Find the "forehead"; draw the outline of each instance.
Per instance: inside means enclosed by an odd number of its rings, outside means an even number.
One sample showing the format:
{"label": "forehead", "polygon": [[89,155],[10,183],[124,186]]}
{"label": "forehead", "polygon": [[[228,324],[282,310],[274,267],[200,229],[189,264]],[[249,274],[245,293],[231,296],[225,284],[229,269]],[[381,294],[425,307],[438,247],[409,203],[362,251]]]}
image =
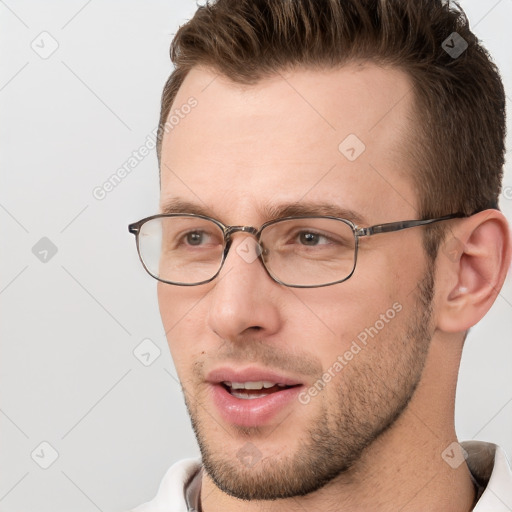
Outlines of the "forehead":
{"label": "forehead", "polygon": [[224,77],[206,69],[196,68],[189,73],[179,90],[170,113],[169,130],[163,139],[161,175],[162,179],[161,208],[175,197],[198,203],[226,222],[256,222],[255,216],[277,202],[325,201],[360,213],[364,217],[393,215],[392,206],[398,212],[409,210],[413,216],[415,200],[408,173],[410,166],[406,157],[406,139],[412,128],[412,87],[404,72],[371,64],[355,64],[334,70],[297,70],[280,72],[253,85],[238,85]]}

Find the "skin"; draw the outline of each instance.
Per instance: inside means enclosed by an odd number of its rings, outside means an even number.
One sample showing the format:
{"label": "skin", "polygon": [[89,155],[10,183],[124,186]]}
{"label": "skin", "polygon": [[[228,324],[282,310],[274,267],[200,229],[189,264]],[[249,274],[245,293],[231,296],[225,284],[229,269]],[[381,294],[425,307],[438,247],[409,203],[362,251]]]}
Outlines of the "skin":
{"label": "skin", "polygon": [[[448,242],[455,237],[462,243],[455,258],[442,250],[431,268],[422,247],[422,227],[361,239],[356,271],[348,281],[330,287],[305,289],[287,288],[271,280],[258,260],[248,264],[235,250],[249,235],[237,232],[221,274],[211,283],[189,288],[158,283],[159,305],[169,345],[208,470],[202,479],[202,506],[205,511],[315,510],[386,511],[470,511],[475,495],[466,464],[453,469],[440,455],[456,438],[453,419],[456,382],[465,331],[487,313],[503,283],[510,260],[510,240],[506,221],[499,211],[485,211],[466,219],[449,220]],[[410,80],[401,71],[365,63],[325,71],[300,69],[277,74],[250,86],[240,86],[207,69],[193,68],[178,92],[173,109],[183,104],[193,95],[199,104],[163,138],[161,173],[161,208],[174,197],[189,201],[209,210],[211,216],[226,224],[259,226],[267,220],[262,207],[286,202],[323,201],[357,212],[362,226],[419,218],[415,189],[410,176],[415,166],[406,156],[407,135],[415,125]],[[268,367],[297,379],[308,389],[350,346],[353,340],[397,302],[402,309],[307,405],[295,400],[263,426],[243,428],[226,423],[211,402],[205,375],[218,365]],[[350,134],[357,134],[367,148],[353,163],[340,153],[338,145]],[[249,468],[241,463],[237,455],[249,441],[262,459]],[[239,497],[257,497],[285,488],[291,497],[271,501],[259,499],[244,501]],[[313,473],[323,478],[320,489],[310,488]],[[299,497],[301,486],[308,494]]]}

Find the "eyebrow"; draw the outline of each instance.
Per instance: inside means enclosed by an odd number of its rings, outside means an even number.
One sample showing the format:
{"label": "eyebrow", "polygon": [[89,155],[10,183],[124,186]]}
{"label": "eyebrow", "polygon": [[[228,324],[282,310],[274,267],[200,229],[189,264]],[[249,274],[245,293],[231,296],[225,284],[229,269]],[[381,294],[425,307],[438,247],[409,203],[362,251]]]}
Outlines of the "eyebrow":
{"label": "eyebrow", "polygon": [[[298,216],[329,216],[346,219],[351,221],[358,226],[367,224],[363,216],[349,209],[343,208],[335,204],[323,202],[306,201],[301,203],[293,202],[289,202],[276,205],[264,205],[261,212],[265,222],[285,217]],[[208,207],[176,197],[165,202],[162,206],[161,213],[165,214],[186,213],[207,216],[218,220],[222,220],[212,211]]]}

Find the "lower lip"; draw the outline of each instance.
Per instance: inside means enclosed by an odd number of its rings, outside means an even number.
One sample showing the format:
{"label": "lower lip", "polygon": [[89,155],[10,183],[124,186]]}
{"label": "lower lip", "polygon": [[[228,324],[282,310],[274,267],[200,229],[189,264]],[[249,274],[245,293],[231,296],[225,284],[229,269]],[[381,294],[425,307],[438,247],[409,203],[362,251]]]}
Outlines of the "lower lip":
{"label": "lower lip", "polygon": [[236,398],[227,391],[222,384],[215,384],[211,386],[213,397],[213,401],[225,421],[231,424],[244,427],[252,427],[263,426],[269,423],[273,418],[296,398],[303,386],[298,386],[271,393],[263,397],[251,399],[244,399]]}

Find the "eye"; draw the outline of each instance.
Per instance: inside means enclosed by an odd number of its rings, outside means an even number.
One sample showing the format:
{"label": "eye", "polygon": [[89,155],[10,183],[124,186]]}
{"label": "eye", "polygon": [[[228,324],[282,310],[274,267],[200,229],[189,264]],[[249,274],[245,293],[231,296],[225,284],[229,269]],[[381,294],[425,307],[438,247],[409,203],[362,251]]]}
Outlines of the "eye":
{"label": "eye", "polygon": [[264,245],[269,248],[271,252],[276,251],[283,253],[305,254],[308,258],[314,254],[325,256],[329,253],[338,253],[347,249],[354,250],[354,236],[350,226],[336,219],[324,218],[320,217],[311,219],[285,219],[269,226],[263,241]]}
{"label": "eye", "polygon": [[297,235],[299,239],[301,244],[309,246],[314,246],[319,245],[320,241],[323,240],[329,244],[329,240],[326,236],[310,231],[302,231]]}
{"label": "eye", "polygon": [[193,245],[195,246],[200,245],[203,241],[205,237],[205,232],[195,231],[186,234],[184,237],[189,245]]}
{"label": "eye", "polygon": [[222,244],[218,234],[203,230],[191,230],[179,236],[177,240],[177,244],[181,245],[199,247],[207,245],[213,245]]}

